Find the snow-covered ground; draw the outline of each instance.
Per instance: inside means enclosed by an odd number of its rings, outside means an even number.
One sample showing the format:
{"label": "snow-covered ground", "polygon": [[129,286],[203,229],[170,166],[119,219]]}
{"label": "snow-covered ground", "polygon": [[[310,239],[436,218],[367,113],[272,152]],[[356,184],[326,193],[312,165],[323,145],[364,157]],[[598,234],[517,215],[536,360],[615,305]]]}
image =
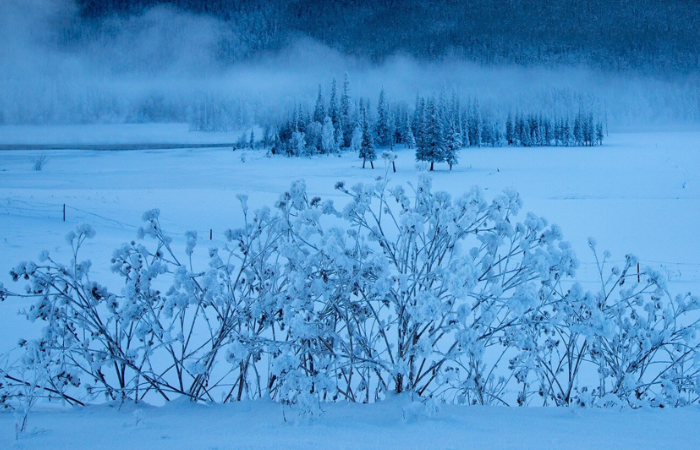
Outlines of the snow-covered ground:
{"label": "snow-covered ground", "polygon": [[80,125],[8,125],[0,126],[0,145],[16,144],[21,145],[106,145],[129,144],[171,144],[176,143],[209,144],[232,143],[238,140],[241,132],[222,132],[218,133],[196,132],[189,131],[189,125],[185,123],[163,124],[102,124]]}
{"label": "snow-covered ground", "polygon": [[[384,161],[376,161],[376,170],[364,169],[356,156],[302,158],[266,157],[264,152],[203,149],[112,151],[45,151],[49,159],[42,172],[31,170],[38,151],[0,151],[0,282],[13,289],[22,288],[9,280],[8,270],[21,260],[34,259],[45,248],[61,261],[70,259],[64,235],[80,222],[91,223],[98,236],[87,243],[83,257],[92,259],[94,277],[108,280],[111,251],[122,242],[134,239],[144,210],[160,207],[162,223],[184,250],[183,232],[195,229],[205,241],[213,230],[213,245],[223,245],[223,231],[241,224],[236,193],[249,194],[251,207],[271,205],[293,180],[305,178],[310,194],[344,201],[333,188],[336,181],[368,182],[385,173]],[[673,411],[626,412],[444,407],[432,420],[414,420],[415,408],[398,403],[365,407],[337,405],[328,407],[328,414],[311,424],[284,424],[281,406],[261,403],[206,408],[178,404],[137,413],[100,407],[71,412],[41,412],[30,417],[30,426],[40,431],[17,441],[18,448],[58,447],[67,448],[285,448],[558,448],[696,448],[700,442],[697,426],[700,412],[696,407]],[[509,186],[517,189],[525,201],[525,211],[532,211],[560,225],[582,260],[579,280],[594,282],[593,260],[586,243],[589,236],[597,237],[599,249],[610,249],[614,260],[622,260],[625,253],[634,252],[644,264],[664,268],[674,292],[700,291],[700,133],[612,134],[601,148],[486,148],[461,150],[459,164],[451,173],[442,165],[432,174],[435,188],[459,194],[478,184],[489,196]],[[133,134],[120,127],[22,129],[0,128],[0,143],[194,143],[230,142],[238,136],[189,134],[180,125],[152,127],[135,126]],[[32,332],[15,312],[24,305],[16,300],[0,304],[0,353],[13,347],[21,335]],[[411,150],[398,150],[397,174],[388,173],[394,183],[416,182],[418,172]],[[0,413],[0,448],[8,448],[14,440],[14,416]],[[81,433],[85,426],[100,432]],[[61,221],[64,203],[67,221]],[[408,421],[402,417],[408,407]]]}
{"label": "snow-covered ground", "polygon": [[[203,237],[213,230],[215,244],[223,242],[222,231],[238,225],[237,193],[249,194],[251,206],[271,205],[294,180],[305,179],[311,194],[343,201],[334,188],[335,181],[344,180],[347,185],[370,181],[385,173],[383,160],[376,161],[376,170],[363,169],[355,155],[292,159],[284,157],[266,158],[263,151],[235,151],[220,149],[149,150],[125,152],[95,151],[0,151],[0,248],[6,268],[18,260],[35,257],[41,249],[65,250],[64,234],[81,221],[95,226],[99,236],[86,249],[94,255],[95,270],[100,270],[110,255],[103,252],[133,237],[143,211],[158,207],[167,230],[178,237],[188,230],[197,230]],[[612,134],[603,147],[588,148],[486,148],[461,150],[460,162],[451,173],[441,164],[432,175],[435,187],[459,195],[475,185],[493,194],[507,187],[517,188],[525,202],[525,210],[537,213],[560,225],[584,263],[593,262],[585,243],[590,235],[597,238],[600,248],[611,250],[614,259],[622,260],[625,253],[634,252],[644,264],[664,266],[671,280],[700,287],[700,259],[697,233],[700,220],[700,133]],[[398,150],[397,174],[388,173],[394,183],[416,182],[418,170],[411,150]],[[33,161],[41,153],[48,155],[48,162],[42,172],[32,171]],[[62,222],[63,203],[67,209],[67,223]],[[0,282],[7,281],[6,269],[1,270]]]}
{"label": "snow-covered ground", "polygon": [[8,414],[0,414],[0,448],[33,449],[221,449],[309,449],[322,450],[379,449],[383,450],[400,449],[551,450],[598,449],[632,450],[659,449],[697,449],[700,439],[700,410],[696,407],[673,410],[643,410],[639,411],[587,410],[559,408],[526,408],[441,406],[433,413],[422,405],[409,402],[404,398],[372,405],[335,404],[325,407],[326,412],[320,418],[311,420],[300,418],[295,410],[283,410],[279,405],[263,401],[213,406],[195,405],[188,402],[177,402],[158,408],[99,406],[68,412],[36,412],[30,417],[29,428],[34,431],[15,440],[13,417]]}

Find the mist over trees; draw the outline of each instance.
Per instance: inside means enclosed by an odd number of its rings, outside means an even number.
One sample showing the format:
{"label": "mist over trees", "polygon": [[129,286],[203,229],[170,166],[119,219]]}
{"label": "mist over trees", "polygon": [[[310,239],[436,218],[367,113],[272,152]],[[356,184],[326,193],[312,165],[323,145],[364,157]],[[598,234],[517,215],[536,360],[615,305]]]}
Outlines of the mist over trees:
{"label": "mist over trees", "polygon": [[700,4],[683,0],[621,0],[613,2],[602,0],[509,0],[470,1],[382,0],[363,1],[275,0],[263,2],[242,0],[78,0],[82,16],[97,28],[73,28],[66,35],[66,42],[81,40],[81,33],[110,32],[100,29],[100,19],[108,16],[138,14],[155,5],[171,5],[191,12],[209,14],[223,19],[236,33],[228,37],[222,36],[218,50],[221,58],[229,62],[254,57],[261,51],[275,51],[283,48],[300,35],[307,36],[342,52],[379,61],[398,53],[431,60],[449,55],[480,63],[492,64],[545,65],[574,64],[614,70],[630,69],[657,74],[669,71],[694,72],[700,62],[700,46],[696,33],[700,25]]}
{"label": "mist over trees", "polygon": [[[542,112],[562,117],[575,114],[581,103],[586,111],[606,111],[612,131],[672,127],[696,127],[700,122],[700,78],[689,68],[697,66],[696,6],[665,0],[657,4],[624,1],[603,7],[598,0],[585,3],[571,0],[554,3],[517,0],[506,2],[481,2],[467,7],[461,2],[400,2],[336,2],[325,4],[306,1],[168,1],[6,0],[0,3],[0,124],[38,124],[188,122],[198,131],[239,130],[282,122],[293,105],[315,102],[317,91],[313,80],[329,80],[350,72],[358,97],[371,98],[373,109],[378,103],[377,93],[383,88],[388,98],[412,104],[416,91],[427,97],[455,88],[463,97],[478,97],[484,109],[500,111],[503,128],[507,111]],[[328,114],[334,124],[347,112],[340,97],[341,83],[336,86],[337,111]],[[355,129],[342,129],[340,146],[350,148]],[[324,85],[325,102],[333,93]],[[379,146],[387,144],[385,131]]]}

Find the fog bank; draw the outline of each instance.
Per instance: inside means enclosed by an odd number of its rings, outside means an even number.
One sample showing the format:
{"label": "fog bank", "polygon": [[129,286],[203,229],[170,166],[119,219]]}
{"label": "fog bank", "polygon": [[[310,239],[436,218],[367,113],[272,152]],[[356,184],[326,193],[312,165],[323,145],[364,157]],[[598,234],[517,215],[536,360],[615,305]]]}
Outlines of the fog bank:
{"label": "fog bank", "polygon": [[454,59],[425,63],[397,54],[379,65],[345,55],[302,36],[280,52],[259,54],[254,60],[238,61],[222,60],[221,45],[236,45],[236,31],[229,23],[206,15],[197,15],[161,6],[127,18],[109,17],[98,24],[82,22],[71,0],[3,0],[0,4],[0,123],[62,123],[187,121],[193,110],[207,104],[230,107],[232,120],[240,124],[277,120],[292,103],[313,103],[320,83],[327,95],[333,77],[341,83],[345,72],[351,77],[353,97],[369,97],[374,103],[382,87],[391,99],[412,102],[417,93],[426,94],[455,91],[464,98],[474,96],[503,115],[509,110],[570,109],[579,106],[606,112],[611,129],[692,128],[700,126],[700,84],[697,79],[676,77],[657,79],[603,72],[580,67],[554,68],[507,66],[486,67]]}

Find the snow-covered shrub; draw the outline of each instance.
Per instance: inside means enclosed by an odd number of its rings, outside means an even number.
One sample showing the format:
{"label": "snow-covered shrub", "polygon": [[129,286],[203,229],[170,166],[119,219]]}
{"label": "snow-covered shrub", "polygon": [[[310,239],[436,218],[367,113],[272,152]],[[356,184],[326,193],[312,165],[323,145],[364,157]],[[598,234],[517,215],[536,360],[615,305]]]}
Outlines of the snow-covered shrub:
{"label": "snow-covered shrub", "polygon": [[[624,267],[612,267],[605,277],[605,259],[599,265],[601,290],[590,298],[600,317],[591,318],[585,325],[590,336],[590,358],[598,369],[600,382],[594,391],[594,397],[603,401],[611,395],[630,405],[678,406],[695,402],[699,394],[700,368],[698,364],[700,356],[698,329],[700,298],[688,294],[673,296],[668,292],[665,281],[661,274],[652,268],[646,268],[640,275],[640,283],[636,273],[632,273],[638,262],[633,256],[627,256]],[[591,246],[595,254],[595,244],[593,240]]]}
{"label": "snow-covered shrub", "polygon": [[184,255],[180,257],[162,228],[157,210],[146,212],[138,240],[119,247],[112,256],[112,269],[124,282],[117,292],[91,279],[89,261],[79,262],[80,247],[95,231],[83,225],[67,237],[74,253],[70,264],[60,264],[44,252],[39,263],[23,262],[12,271],[12,278],[29,282],[25,293],[12,293],[0,285],[0,299],[19,296],[37,299],[25,316],[45,323],[41,337],[22,344],[20,362],[5,365],[0,393],[5,405],[15,401],[20,390],[32,385],[36,392],[77,405],[100,396],[110,400],[170,399],[181,395],[196,401],[223,402],[269,397],[284,404],[297,404],[309,416],[319,412],[322,401],[373,402],[393,393],[409,392],[413,398],[474,404],[632,405],[677,406],[697,402],[700,389],[697,323],[700,300],[689,295],[671,298],[660,275],[650,269],[632,277],[633,257],[621,268],[606,269],[607,256],[599,263],[600,289],[589,293],[573,281],[578,262],[558,227],[531,213],[516,221],[522,201],[511,189],[489,201],[477,188],[458,198],[432,190],[431,180],[423,176],[415,187],[389,187],[386,179],[350,187],[338,182],[335,188],[349,200],[340,211],[331,201],[308,197],[304,182],[295,182],[273,207],[250,212],[245,195],[239,197],[243,227],[226,232],[227,246],[208,250],[209,265],[195,269],[196,233],[186,233]]}
{"label": "snow-covered shrub", "polygon": [[573,275],[577,263],[574,254],[561,239],[561,233],[557,227],[547,227],[546,221],[530,215],[523,224],[513,220],[522,205],[518,194],[509,190],[489,203],[477,189],[454,200],[445,192],[432,192],[429,178],[423,177],[411,197],[400,187],[389,190],[383,180],[372,186],[357,186],[350,190],[338,187],[352,197],[352,202],[344,209],[344,216],[351,224],[353,247],[362,249],[363,255],[356,258],[360,267],[355,282],[358,293],[348,297],[370,312],[358,330],[363,367],[371,360],[377,380],[368,386],[376,385],[377,390],[412,391],[422,395],[443,395],[446,390],[455,391],[460,398],[481,403],[493,403],[504,384],[494,377],[494,362],[483,359],[485,350],[495,346],[506,349],[517,330],[530,325],[528,321],[542,303],[550,301],[560,287],[561,279]]}
{"label": "snow-covered shrub", "polygon": [[[541,311],[541,319],[526,329],[526,338],[517,357],[510,361],[515,376],[524,387],[518,403],[530,402],[529,394],[539,394],[545,404],[566,405],[574,403],[584,406],[640,405],[675,406],[697,402],[699,392],[697,388],[700,380],[698,325],[699,299],[689,294],[673,297],[666,290],[665,282],[659,273],[649,267],[639,274],[634,270],[638,263],[634,256],[628,254],[624,266],[607,268],[608,252],[601,261],[595,249],[595,241],[591,239],[589,243],[598,264],[600,290],[586,292],[577,283]],[[534,376],[534,389],[530,389],[529,373]],[[581,373],[588,370],[588,379],[583,380]]]}

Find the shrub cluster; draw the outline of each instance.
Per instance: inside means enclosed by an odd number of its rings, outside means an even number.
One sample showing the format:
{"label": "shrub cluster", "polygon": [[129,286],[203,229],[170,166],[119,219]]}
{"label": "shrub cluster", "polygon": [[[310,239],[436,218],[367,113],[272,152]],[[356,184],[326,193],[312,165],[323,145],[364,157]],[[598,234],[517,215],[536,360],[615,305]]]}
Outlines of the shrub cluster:
{"label": "shrub cluster", "polygon": [[25,297],[36,299],[24,315],[44,325],[39,338],[20,342],[20,356],[2,368],[1,400],[6,406],[30,392],[80,404],[99,398],[124,401],[167,400],[183,396],[196,401],[225,402],[268,397],[285,404],[296,403],[311,411],[325,401],[373,402],[402,391],[424,399],[470,404],[679,406],[698,402],[700,361],[697,331],[700,299],[689,294],[671,297],[659,272],[645,268],[638,279],[635,257],[628,256],[623,266],[609,268],[607,253],[599,261],[599,287],[591,292],[572,281],[579,262],[557,227],[530,213],[516,222],[522,199],[510,190],[488,202],[477,188],[458,198],[432,190],[430,178],[424,176],[414,188],[392,187],[382,178],[370,185],[335,186],[349,201],[340,211],[331,201],[308,197],[303,181],[296,183],[271,207],[250,212],[244,196],[240,197],[244,227],[227,232],[228,245],[208,250],[208,265],[195,269],[196,233],[187,233],[185,257],[179,256],[160,224],[158,210],[145,213],[139,241],[121,245],[112,256],[112,269],[124,282],[117,292],[91,278],[89,261],[79,261],[79,249],[95,232],[83,225],[67,237],[73,249],[72,262],[62,265],[45,252],[38,263],[24,262],[13,269],[12,278],[29,282],[25,293],[14,293],[0,285],[0,298]]}

